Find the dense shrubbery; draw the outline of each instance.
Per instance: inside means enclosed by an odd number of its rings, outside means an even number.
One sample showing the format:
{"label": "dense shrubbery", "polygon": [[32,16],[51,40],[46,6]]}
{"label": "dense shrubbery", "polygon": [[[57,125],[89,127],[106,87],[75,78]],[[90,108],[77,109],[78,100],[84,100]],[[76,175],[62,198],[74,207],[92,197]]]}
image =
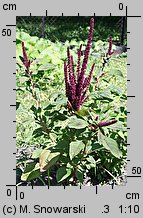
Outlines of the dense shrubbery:
{"label": "dense shrubbery", "polygon": [[[126,142],[127,138],[126,127],[126,102],[127,98],[126,93],[126,57],[116,55],[112,54],[112,39],[107,42],[98,41],[93,43],[91,49],[91,43],[93,27],[91,27],[88,41],[84,41],[77,42],[73,40],[70,42],[67,41],[63,44],[58,42],[53,43],[48,40],[40,39],[36,37],[31,37],[27,34],[23,32],[17,31],[17,129],[17,147],[36,144],[37,148],[32,155],[32,162],[29,164],[29,160],[17,161],[17,169],[21,169],[21,181],[33,181],[36,179],[40,180],[44,184],[52,185],[56,176],[56,185],[74,185],[83,184],[86,178],[90,176],[91,184],[105,183],[109,178],[117,182],[117,177],[120,175],[125,163],[126,157]],[[66,51],[68,47],[72,49],[68,51],[68,58]],[[66,95],[65,92],[65,83],[64,79],[66,79]],[[83,65],[78,65],[83,60]],[[78,61],[76,63],[73,59]]]}

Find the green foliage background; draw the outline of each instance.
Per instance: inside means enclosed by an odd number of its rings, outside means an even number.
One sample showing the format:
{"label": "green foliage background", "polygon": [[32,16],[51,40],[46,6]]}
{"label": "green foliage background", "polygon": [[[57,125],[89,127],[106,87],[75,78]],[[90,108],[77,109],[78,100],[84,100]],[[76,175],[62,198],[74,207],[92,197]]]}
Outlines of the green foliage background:
{"label": "green foliage background", "polygon": [[[24,41],[29,59],[32,60],[31,67],[33,80],[36,84],[36,92],[41,100],[42,108],[47,108],[46,116],[55,119],[53,122],[53,129],[60,127],[64,129],[66,125],[64,121],[62,121],[62,114],[66,105],[65,89],[63,67],[63,63],[67,56],[66,51],[67,47],[71,48],[75,60],[77,57],[77,50],[82,43],[84,51],[87,40],[82,40],[80,36],[76,38],[76,35],[79,30],[74,32],[69,41],[64,41],[64,42],[40,38],[36,36],[32,36],[18,28],[16,36],[16,47],[17,69],[16,78],[17,96],[16,133],[17,131],[16,139],[17,147],[30,146],[34,145],[38,148],[40,144],[44,147],[51,146],[51,143],[55,143],[58,136],[55,134],[51,134],[47,135],[42,132],[39,125],[35,121],[34,114],[31,109],[36,103],[27,89],[26,83],[28,82],[28,78],[26,77],[24,72],[25,70],[21,61],[22,51],[21,46],[21,42]],[[79,116],[84,116],[84,112],[89,108],[93,110],[92,115],[98,115],[100,121],[104,120],[117,119],[118,123],[110,127],[104,129],[105,133],[112,138],[116,140],[122,153],[122,158],[118,160],[109,153],[104,150],[100,149],[100,145],[94,143],[98,152],[95,155],[88,157],[86,164],[90,171],[90,175],[94,174],[91,169],[96,168],[96,173],[99,183],[106,180],[105,170],[110,173],[114,179],[121,174],[127,155],[127,149],[126,145],[127,139],[126,125],[127,117],[127,83],[127,68],[126,70],[127,58],[126,53],[119,55],[114,55],[108,64],[105,69],[105,76],[100,80],[98,92],[94,90],[95,82],[95,78],[99,75],[102,63],[102,56],[108,48],[108,41],[96,40],[101,34],[95,30],[95,34],[93,38],[93,44],[89,61],[89,69],[94,61],[96,65],[93,75],[92,81],[90,87],[89,98],[85,103]],[[61,174],[65,171],[67,176],[69,175],[67,169],[62,166],[62,173],[60,167],[57,173],[57,177],[60,183],[61,179]],[[104,39],[108,37],[110,28],[105,30],[106,24],[104,28],[105,33]],[[119,34],[112,36],[115,37],[119,37]],[[71,152],[71,158],[75,154]],[[85,31],[86,39],[87,37],[87,31]],[[54,36],[56,32],[56,29],[54,29]],[[60,116],[59,121],[57,118]],[[114,50],[116,47],[114,44]]]}

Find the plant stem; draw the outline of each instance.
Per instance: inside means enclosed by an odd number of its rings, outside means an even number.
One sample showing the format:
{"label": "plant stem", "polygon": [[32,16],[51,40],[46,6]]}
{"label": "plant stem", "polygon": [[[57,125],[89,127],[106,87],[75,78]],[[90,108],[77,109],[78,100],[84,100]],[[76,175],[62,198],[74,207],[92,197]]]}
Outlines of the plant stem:
{"label": "plant stem", "polygon": [[121,185],[120,184],[114,175],[108,171],[108,170],[103,167],[102,168],[115,180],[117,185]]}
{"label": "plant stem", "polygon": [[41,182],[42,182],[45,187],[46,185],[46,184],[43,179],[39,176],[40,177],[38,177]]}

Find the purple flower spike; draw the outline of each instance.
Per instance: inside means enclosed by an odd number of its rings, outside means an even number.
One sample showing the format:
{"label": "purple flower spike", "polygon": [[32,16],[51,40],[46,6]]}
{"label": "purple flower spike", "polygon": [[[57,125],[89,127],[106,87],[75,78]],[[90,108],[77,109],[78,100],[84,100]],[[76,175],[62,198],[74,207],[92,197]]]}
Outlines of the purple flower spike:
{"label": "purple flower spike", "polygon": [[81,53],[82,49],[82,44],[81,44],[79,49],[78,52],[78,58],[77,71],[77,75],[78,73],[77,78],[78,81],[80,74],[80,66],[81,62],[80,64],[81,59],[82,51]]}
{"label": "purple flower spike", "polygon": [[70,91],[69,96],[68,95],[70,102],[71,100],[71,104],[73,104],[75,97],[76,91],[75,76],[73,71],[74,69],[73,64],[74,66],[73,59],[73,58],[70,54],[69,48],[67,49],[68,61],[68,65],[69,79],[69,84],[70,82],[69,87]]}
{"label": "purple flower spike", "polygon": [[95,65],[95,63],[93,64],[88,77],[86,78],[85,79],[83,86],[83,88],[87,88],[86,87],[88,88],[90,84],[92,75]]}
{"label": "purple flower spike", "polygon": [[[86,96],[91,79],[92,73],[94,69],[95,64],[92,65],[91,70],[88,77],[86,79],[85,76],[85,72],[87,68],[87,65],[91,47],[93,33],[94,23],[94,19],[92,18],[90,22],[90,28],[87,45],[85,50],[84,57],[82,65],[81,65],[82,45],[80,45],[80,47],[78,51],[77,65],[77,69],[76,70],[77,76],[75,76],[74,67],[74,62],[73,57],[70,53],[69,47],[67,50],[68,63],[67,65],[65,61],[64,64],[64,69],[65,81],[66,91],[66,95],[68,98],[68,108],[71,109],[71,108],[77,111],[79,110],[81,105],[85,102],[88,97],[89,96]],[[69,106],[70,104],[70,108]]]}
{"label": "purple flower spike", "polygon": [[108,121],[100,122],[96,125],[99,127],[103,127],[106,126],[111,125],[117,122],[117,120],[110,120]]}
{"label": "purple flower spike", "polygon": [[22,42],[22,46],[23,56],[24,59],[23,63],[27,69],[27,71],[30,67],[30,59],[29,61],[27,55],[26,50],[24,44],[24,42]]}
{"label": "purple flower spike", "polygon": [[67,98],[69,95],[69,88],[68,75],[67,66],[65,61],[64,64],[64,71],[65,79],[66,93]]}
{"label": "purple flower spike", "polygon": [[111,55],[115,52],[112,51],[112,37],[110,35],[109,40],[109,46],[107,54],[110,55]]}
{"label": "purple flower spike", "polygon": [[90,29],[89,33],[88,40],[84,55],[84,58],[81,71],[79,78],[79,80],[77,86],[77,95],[81,95],[83,83],[84,81],[85,72],[87,67],[87,64],[88,60],[91,47],[92,38],[93,34],[94,24],[94,20],[95,19],[91,18],[90,23]]}

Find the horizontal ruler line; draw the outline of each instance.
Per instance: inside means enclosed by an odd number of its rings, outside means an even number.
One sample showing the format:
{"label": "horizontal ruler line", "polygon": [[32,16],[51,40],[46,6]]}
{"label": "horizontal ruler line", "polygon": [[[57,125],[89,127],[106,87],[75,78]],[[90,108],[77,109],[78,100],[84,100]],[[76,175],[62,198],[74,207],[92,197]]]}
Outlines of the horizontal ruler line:
{"label": "horizontal ruler line", "polygon": [[141,16],[135,16],[137,15],[132,16],[130,15],[125,16],[128,18],[128,17],[131,18],[129,17],[136,18],[141,18]]}
{"label": "horizontal ruler line", "polygon": [[7,25],[5,26],[12,27],[16,27],[16,25]]}
{"label": "horizontal ruler line", "polygon": [[133,178],[141,178],[141,176],[128,176],[126,177]]}

